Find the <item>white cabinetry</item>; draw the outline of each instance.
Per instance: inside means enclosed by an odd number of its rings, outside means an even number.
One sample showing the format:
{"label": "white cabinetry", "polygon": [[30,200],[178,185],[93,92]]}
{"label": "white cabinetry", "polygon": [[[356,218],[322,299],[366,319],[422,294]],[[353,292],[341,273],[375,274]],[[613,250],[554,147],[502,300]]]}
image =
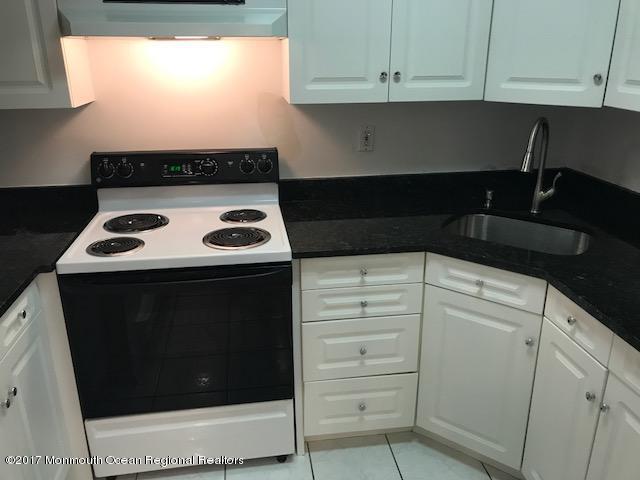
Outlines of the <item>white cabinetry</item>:
{"label": "white cabinetry", "polygon": [[417,374],[425,257],[424,253],[410,253],[301,260],[302,343],[304,391],[304,436],[336,435],[384,429],[405,428],[414,426],[417,383]]}
{"label": "white cabinetry", "polygon": [[541,315],[501,305],[433,286],[427,286],[425,293],[417,416],[417,426],[516,470],[520,469],[536,361],[538,340],[541,326]]}
{"label": "white cabinetry", "polygon": [[539,104],[602,107],[620,0],[495,0],[493,16],[485,96],[485,100]]}
{"label": "white cabinetry", "polygon": [[2,3],[0,7],[0,76],[0,108],[8,109],[23,108],[55,108],[76,107],[95,100],[86,50],[86,40],[79,38],[60,38],[56,0],[10,0]]}
{"label": "white cabinetry", "polygon": [[640,3],[636,0],[621,0],[620,13],[611,63],[611,67],[605,100],[605,105],[626,109],[640,111]]}
{"label": "white cabinetry", "polygon": [[585,478],[599,414],[600,405],[608,370],[592,357],[551,322],[545,319],[543,325],[522,471],[527,480],[581,480]]}
{"label": "white cabinetry", "polygon": [[390,47],[392,0],[309,0],[297,0],[288,3],[289,27],[289,91],[285,93],[291,103],[351,103],[386,102],[388,98],[388,76]]}
{"label": "white cabinetry", "polygon": [[393,0],[393,18],[389,100],[393,102],[440,100],[478,100],[483,98],[492,5],[492,0]]}
{"label": "white cabinetry", "polygon": [[610,364],[611,372],[608,379],[590,465],[586,480],[627,480],[637,478],[640,470],[640,404],[640,352],[619,339],[615,338]]}
{"label": "white cabinetry", "polygon": [[[0,409],[0,442],[3,454],[8,454],[21,456],[48,455],[63,457],[70,455],[59,394],[55,380],[50,351],[44,328],[40,302],[36,286],[32,285],[17,303],[17,308],[10,309],[0,321],[4,325],[12,324],[17,326],[23,323],[20,334],[11,341],[8,351],[0,363],[0,400],[5,403]],[[5,478],[32,480],[65,480],[70,466],[62,465],[45,465],[44,458],[37,465],[10,466],[0,461],[0,477]]]}
{"label": "white cabinetry", "polygon": [[291,103],[351,103],[401,101],[453,100],[482,99],[483,95],[492,2],[487,0],[353,0],[346,2],[339,0],[299,0],[289,3],[289,35],[288,46],[289,60],[287,78],[288,90],[285,94]]}

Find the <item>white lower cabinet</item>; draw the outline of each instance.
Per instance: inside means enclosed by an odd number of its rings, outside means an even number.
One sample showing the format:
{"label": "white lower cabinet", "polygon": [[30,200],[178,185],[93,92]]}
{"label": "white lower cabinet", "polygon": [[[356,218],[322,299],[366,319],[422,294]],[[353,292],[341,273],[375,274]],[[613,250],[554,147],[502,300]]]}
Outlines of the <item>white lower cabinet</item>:
{"label": "white lower cabinet", "polygon": [[414,426],[418,374],[406,374],[312,382],[305,383],[305,397],[304,408],[305,436],[312,436],[380,430]]}
{"label": "white lower cabinet", "polygon": [[427,286],[425,292],[417,421],[419,427],[514,469],[520,470],[537,354],[537,345],[542,319],[540,315],[512,308],[433,286]]}
{"label": "white lower cabinet", "polygon": [[640,467],[640,396],[615,376],[611,375],[608,382],[604,403],[609,409],[601,415],[588,474],[587,480],[629,480],[638,478]]}
{"label": "white lower cabinet", "polygon": [[403,316],[369,318],[306,323],[302,328],[302,342],[304,347],[303,362],[304,381],[309,381],[408,372],[416,372],[419,348],[420,315],[405,315]]}
{"label": "white lower cabinet", "polygon": [[[550,321],[545,319],[542,332],[522,472],[527,480],[583,480],[586,474],[597,424],[602,396],[608,370],[598,362]],[[607,476],[597,477],[604,480]]]}
{"label": "white lower cabinet", "polygon": [[[0,408],[0,443],[2,455],[30,456],[34,455],[64,457],[69,456],[69,452],[59,397],[55,384],[55,378],[46,339],[41,330],[41,315],[33,319],[0,363],[0,400],[6,403]],[[37,465],[9,466],[4,461],[0,462],[0,478],[16,480],[65,480],[70,467],[66,465],[45,465],[44,457]]]}
{"label": "white lower cabinet", "polygon": [[608,379],[603,402],[587,480],[624,480],[637,479],[640,471],[640,352],[615,337],[610,365],[611,373]]}

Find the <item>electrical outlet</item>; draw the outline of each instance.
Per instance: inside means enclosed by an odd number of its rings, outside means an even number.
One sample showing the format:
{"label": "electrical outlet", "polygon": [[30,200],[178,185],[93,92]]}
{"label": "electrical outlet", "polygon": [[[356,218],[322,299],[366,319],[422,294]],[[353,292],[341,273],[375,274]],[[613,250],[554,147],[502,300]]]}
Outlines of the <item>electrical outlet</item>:
{"label": "electrical outlet", "polygon": [[370,152],[374,151],[375,147],[375,132],[376,128],[372,125],[365,125],[360,128],[359,132],[358,151],[361,152]]}

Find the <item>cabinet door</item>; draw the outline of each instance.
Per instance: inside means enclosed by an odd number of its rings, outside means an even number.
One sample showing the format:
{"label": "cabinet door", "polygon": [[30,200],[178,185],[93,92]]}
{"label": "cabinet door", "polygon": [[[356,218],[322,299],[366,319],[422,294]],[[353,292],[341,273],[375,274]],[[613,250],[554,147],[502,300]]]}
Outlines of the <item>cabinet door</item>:
{"label": "cabinet door", "polygon": [[[17,394],[10,409],[6,412],[9,416],[13,416],[19,430],[26,436],[26,455],[49,455],[64,457],[69,455],[66,439],[59,396],[55,384],[55,379],[47,343],[40,330],[42,318],[35,318],[19,340],[8,354],[4,362],[9,372],[7,388],[16,387]],[[46,465],[43,460],[37,465],[24,468],[23,474],[26,480],[64,480],[70,467],[63,465]],[[6,386],[0,385],[4,391]]]}
{"label": "cabinet door", "polygon": [[0,97],[0,108],[51,108],[74,107],[93,101],[93,89],[90,78],[85,41],[79,38],[60,39],[56,0],[12,0],[2,3],[0,10]]}
{"label": "cabinet door", "polygon": [[388,102],[388,76],[390,48],[392,0],[298,0],[289,3],[289,102],[294,103],[333,103]]}
{"label": "cabinet door", "polygon": [[606,387],[604,403],[609,409],[601,413],[595,442],[588,473],[587,480],[626,480],[638,478],[640,467],[640,395],[621,381],[614,374],[610,374]]}
{"label": "cabinet door", "polygon": [[483,98],[492,5],[492,0],[394,0],[392,37],[390,101],[465,100],[479,100]]}
{"label": "cabinet door", "polygon": [[428,285],[425,295],[417,420],[418,426],[512,468],[520,470],[537,353],[537,342],[541,326],[541,316]]}
{"label": "cabinet door", "polygon": [[586,474],[597,423],[607,372],[605,368],[549,321],[545,319],[543,325],[523,464],[523,474],[529,480],[583,480]]}
{"label": "cabinet door", "polygon": [[[15,400],[10,397],[11,404],[9,408],[5,407],[0,407],[0,451],[2,455],[0,459],[0,479],[25,480],[33,478],[31,472],[27,472],[25,467],[18,465],[8,465],[3,458],[7,455],[22,456],[31,454],[27,444],[26,432],[22,428],[20,416],[16,412]],[[7,392],[13,385],[10,376],[10,370],[8,359],[6,358],[0,362],[0,400],[3,401],[8,397]]]}
{"label": "cabinet door", "polygon": [[621,5],[608,85],[605,100],[605,105],[632,110],[640,111],[640,3],[636,0],[622,0]]}
{"label": "cabinet door", "polygon": [[489,100],[522,103],[602,107],[616,23],[619,0],[495,0],[492,27],[485,99]]}

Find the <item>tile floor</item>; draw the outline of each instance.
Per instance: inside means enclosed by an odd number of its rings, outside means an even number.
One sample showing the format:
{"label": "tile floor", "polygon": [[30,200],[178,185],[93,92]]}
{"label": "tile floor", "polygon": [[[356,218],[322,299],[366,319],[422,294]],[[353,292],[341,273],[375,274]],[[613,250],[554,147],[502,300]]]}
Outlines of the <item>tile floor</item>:
{"label": "tile floor", "polygon": [[290,456],[286,463],[278,464],[274,458],[248,461],[243,466],[215,467],[198,467],[118,477],[118,480],[516,480],[511,476],[434,441],[410,432],[311,442],[308,443],[308,454],[304,456]]}

